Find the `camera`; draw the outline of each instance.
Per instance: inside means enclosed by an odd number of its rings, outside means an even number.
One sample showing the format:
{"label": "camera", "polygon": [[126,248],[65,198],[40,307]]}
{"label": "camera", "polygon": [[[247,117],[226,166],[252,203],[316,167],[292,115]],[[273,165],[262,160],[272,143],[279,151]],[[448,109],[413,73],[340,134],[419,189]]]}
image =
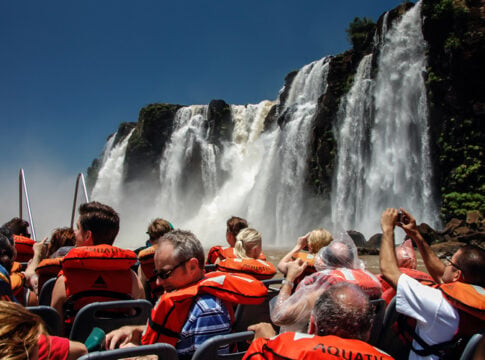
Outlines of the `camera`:
{"label": "camera", "polygon": [[406,215],[401,212],[398,213],[397,222],[405,225],[409,223],[409,219]]}

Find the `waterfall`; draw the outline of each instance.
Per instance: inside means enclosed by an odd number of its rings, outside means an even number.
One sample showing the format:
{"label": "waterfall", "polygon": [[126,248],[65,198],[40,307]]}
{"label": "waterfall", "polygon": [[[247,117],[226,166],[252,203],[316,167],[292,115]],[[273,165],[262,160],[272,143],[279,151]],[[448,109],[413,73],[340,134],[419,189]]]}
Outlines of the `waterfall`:
{"label": "waterfall", "polygon": [[122,192],[123,182],[123,171],[126,149],[134,128],[124,139],[114,146],[113,145],[116,134],[110,138],[106,146],[103,156],[103,160],[98,174],[98,178],[91,194],[91,199],[106,203],[116,208],[120,206],[123,196]]}
{"label": "waterfall", "polygon": [[122,191],[123,173],[125,154],[129,139],[134,131],[134,129],[120,142],[113,147],[117,133],[111,136],[107,143],[103,154],[103,158],[96,183],[92,191],[91,196],[92,200],[95,200],[109,204],[112,206],[116,207],[120,206],[120,202],[123,197]]}
{"label": "waterfall", "polygon": [[336,228],[349,229],[354,228],[356,219],[361,218],[365,210],[361,207],[364,195],[366,170],[369,161],[369,132],[371,124],[372,108],[372,99],[374,84],[370,77],[372,61],[372,55],[367,55],[361,61],[356,72],[352,88],[342,101],[337,116],[337,122],[334,130],[337,135],[338,163],[333,182],[332,205],[332,221]]}
{"label": "waterfall", "polygon": [[[418,3],[386,32],[380,45],[380,56],[378,60],[378,70],[375,83],[365,78],[363,66],[370,60],[365,58],[361,62],[353,87],[346,98],[337,142],[339,146],[338,167],[334,183],[335,187],[332,218],[335,226],[347,229],[354,228],[369,236],[379,231],[380,215],[386,207],[402,207],[411,211],[419,222],[426,222],[433,226],[437,226],[436,211],[431,185],[432,177],[429,143],[429,132],[426,91],[422,74],[426,69],[426,46],[421,30],[420,3]],[[369,118],[369,104],[374,99],[374,114]]]}
{"label": "waterfall", "polygon": [[166,208],[170,209],[172,221],[181,222],[194,215],[204,198],[213,196],[217,187],[217,181],[215,167],[215,146],[207,142],[207,118],[208,106],[202,105],[192,105],[178,110],[175,116],[173,133],[160,162],[160,175],[161,189],[159,201]]}
{"label": "waterfall", "polygon": [[[134,247],[142,244],[147,225],[154,217],[162,217],[172,222],[176,228],[189,229],[198,236],[206,247],[225,243],[225,221],[232,215],[246,218],[251,226],[262,232],[264,245],[292,245],[297,237],[317,227],[326,227],[333,231],[356,229],[368,237],[380,231],[380,216],[385,207],[402,207],[410,210],[419,222],[426,222],[434,227],[439,226],[437,207],[433,200],[426,91],[422,74],[426,71],[426,45],[421,33],[420,2],[390,25],[385,14],[383,29],[375,37],[376,55],[367,55],[360,61],[350,91],[341,99],[333,129],[337,144],[336,165],[332,186],[330,213],[324,199],[312,193],[307,183],[310,142],[319,100],[326,92],[330,58],[323,58],[301,68],[286,89],[282,89],[279,103],[264,100],[258,104],[230,105],[233,134],[212,144],[207,105],[193,105],[180,108],[175,115],[173,129],[159,161],[160,181],[156,184],[145,184],[143,179],[124,188],[122,182],[122,165],[129,136],[113,148],[113,137],[106,147],[101,168],[92,196],[115,206],[122,216],[121,246]],[[271,109],[276,111],[278,123],[264,124]],[[151,189],[144,197],[144,186]]]}

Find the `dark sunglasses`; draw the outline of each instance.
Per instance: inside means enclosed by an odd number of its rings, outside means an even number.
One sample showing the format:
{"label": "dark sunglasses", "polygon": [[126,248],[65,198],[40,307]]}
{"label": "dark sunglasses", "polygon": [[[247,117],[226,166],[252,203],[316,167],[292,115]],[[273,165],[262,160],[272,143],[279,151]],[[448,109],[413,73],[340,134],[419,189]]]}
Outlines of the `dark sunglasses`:
{"label": "dark sunglasses", "polygon": [[463,270],[457,265],[453,262],[451,260],[452,257],[450,256],[442,256],[441,258],[447,262],[448,262],[448,265],[450,265],[461,271]]}
{"label": "dark sunglasses", "polygon": [[186,263],[189,259],[188,259],[181,262],[175,266],[171,269],[167,270],[158,270],[154,269],[154,276],[164,280],[170,277],[174,270]]}

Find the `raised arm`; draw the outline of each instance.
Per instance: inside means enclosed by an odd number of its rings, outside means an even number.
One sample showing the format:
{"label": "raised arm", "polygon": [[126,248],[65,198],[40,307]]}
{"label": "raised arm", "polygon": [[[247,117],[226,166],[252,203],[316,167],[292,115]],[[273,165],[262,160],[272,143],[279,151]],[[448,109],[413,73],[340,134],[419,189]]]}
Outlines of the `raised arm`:
{"label": "raised arm", "polygon": [[429,273],[437,283],[442,283],[443,274],[445,270],[445,266],[424,239],[420,233],[417,227],[416,222],[413,216],[408,212],[401,208],[401,211],[409,220],[408,224],[402,224],[400,225],[406,233],[407,235],[411,237],[416,244],[420,253],[427,270]]}
{"label": "raised arm", "polygon": [[295,253],[299,252],[307,246],[307,241],[308,237],[310,234],[310,232],[303,236],[298,238],[297,242],[293,249],[284,256],[280,261],[277,266],[278,270],[282,273],[286,275],[288,271],[288,263],[289,263],[293,260],[292,257]]}
{"label": "raised arm", "polygon": [[393,288],[397,288],[397,283],[401,273],[399,269],[394,246],[394,230],[398,216],[398,212],[396,209],[388,208],[382,213],[381,220],[382,236],[379,261],[381,273],[386,280]]}

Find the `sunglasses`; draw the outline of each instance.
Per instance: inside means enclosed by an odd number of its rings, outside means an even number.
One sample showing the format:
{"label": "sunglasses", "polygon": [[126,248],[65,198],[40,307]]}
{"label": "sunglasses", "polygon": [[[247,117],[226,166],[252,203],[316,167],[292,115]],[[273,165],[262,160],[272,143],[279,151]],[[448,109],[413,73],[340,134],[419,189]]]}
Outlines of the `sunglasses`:
{"label": "sunglasses", "polygon": [[168,279],[175,270],[179,267],[186,263],[189,259],[188,259],[181,262],[175,266],[171,269],[167,270],[154,270],[154,276],[159,278],[163,280]]}
{"label": "sunglasses", "polygon": [[461,271],[463,270],[457,265],[453,262],[451,260],[452,257],[450,256],[442,256],[441,258],[447,262],[448,262],[448,265],[450,265]]}

